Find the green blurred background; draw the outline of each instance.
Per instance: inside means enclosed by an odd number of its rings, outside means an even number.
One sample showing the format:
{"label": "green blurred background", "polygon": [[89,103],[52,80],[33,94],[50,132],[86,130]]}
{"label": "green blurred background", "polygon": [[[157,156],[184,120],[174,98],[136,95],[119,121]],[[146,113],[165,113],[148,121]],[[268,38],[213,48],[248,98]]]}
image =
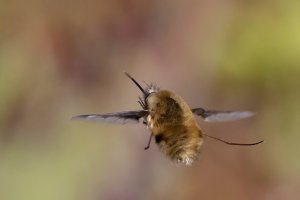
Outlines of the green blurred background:
{"label": "green blurred background", "polygon": [[[0,15],[0,200],[54,200],[181,199],[260,199],[300,199],[300,150],[299,146],[300,132],[300,79],[300,1],[293,0],[259,1],[236,0],[168,1],[125,0],[50,1],[35,0],[23,1],[13,0],[9,1],[1,0]],[[155,83],[162,88],[174,91],[183,97],[191,107],[201,107],[215,109],[251,110],[258,113],[254,118],[235,122],[207,124],[198,119],[202,129],[211,135],[235,142],[252,142],[264,139],[266,143],[253,147],[234,147],[206,139],[199,161],[191,167],[176,166],[164,157],[153,143],[148,151],[143,150],[150,135],[143,125],[112,125],[71,121],[70,116],[86,113],[98,113],[139,109],[136,98],[141,93],[122,72],[128,72],[140,82]]]}

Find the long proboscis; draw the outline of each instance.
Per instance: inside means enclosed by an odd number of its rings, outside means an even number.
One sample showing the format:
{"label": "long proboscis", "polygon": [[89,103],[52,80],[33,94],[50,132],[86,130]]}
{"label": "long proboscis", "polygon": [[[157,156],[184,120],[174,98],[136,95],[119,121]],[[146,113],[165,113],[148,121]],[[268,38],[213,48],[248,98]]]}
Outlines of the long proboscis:
{"label": "long proboscis", "polygon": [[147,95],[147,93],[135,79],[126,72],[124,72],[127,77],[131,79],[142,92],[146,97]]}
{"label": "long proboscis", "polygon": [[216,137],[205,134],[203,134],[203,135],[216,140],[224,143],[230,145],[245,146],[252,146],[257,145],[264,142],[264,140],[259,141],[254,143],[241,143],[229,142]]}

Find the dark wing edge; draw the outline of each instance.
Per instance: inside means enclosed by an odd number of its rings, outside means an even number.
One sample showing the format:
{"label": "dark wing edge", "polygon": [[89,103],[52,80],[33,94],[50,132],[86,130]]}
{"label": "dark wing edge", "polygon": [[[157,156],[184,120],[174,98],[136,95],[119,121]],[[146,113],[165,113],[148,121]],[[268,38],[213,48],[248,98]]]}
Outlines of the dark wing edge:
{"label": "dark wing edge", "polygon": [[220,111],[210,110],[206,110],[202,108],[195,108],[190,110],[196,115],[200,116],[207,122],[224,122],[238,120],[250,117],[256,114],[250,111]]}
{"label": "dark wing edge", "polygon": [[78,115],[71,118],[73,120],[78,120],[89,121],[100,122],[115,123],[119,124],[134,123],[138,123],[140,119],[141,118],[145,117],[149,112],[145,110],[140,110],[136,111],[128,111],[111,113],[99,114],[92,114]]}

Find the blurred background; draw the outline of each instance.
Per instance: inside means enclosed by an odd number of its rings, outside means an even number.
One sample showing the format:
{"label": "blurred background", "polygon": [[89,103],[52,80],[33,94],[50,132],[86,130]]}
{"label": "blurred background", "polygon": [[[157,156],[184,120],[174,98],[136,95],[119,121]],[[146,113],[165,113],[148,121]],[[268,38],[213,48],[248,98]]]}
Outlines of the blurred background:
{"label": "blurred background", "polygon": [[[247,200],[300,199],[300,150],[299,146],[300,134],[300,92],[300,25],[300,1],[293,0],[283,1],[212,0],[193,1],[97,0],[78,1],[14,0],[8,1],[2,0],[0,11],[0,200],[7,200],[62,200],[175,199],[243,199]],[[160,88],[172,90],[182,96],[191,107],[225,110],[251,110],[257,113],[255,117],[230,123],[205,123],[199,119],[199,123],[205,132],[223,139],[236,142],[253,142],[264,139],[266,143],[251,147],[228,146],[208,138],[205,142],[199,161],[190,167],[174,165],[160,153],[154,142],[149,150],[143,150],[150,134],[143,125],[117,125],[70,121],[71,116],[79,114],[111,112],[140,109],[136,99],[141,94],[137,87],[123,74],[126,70],[141,83],[156,83]]]}

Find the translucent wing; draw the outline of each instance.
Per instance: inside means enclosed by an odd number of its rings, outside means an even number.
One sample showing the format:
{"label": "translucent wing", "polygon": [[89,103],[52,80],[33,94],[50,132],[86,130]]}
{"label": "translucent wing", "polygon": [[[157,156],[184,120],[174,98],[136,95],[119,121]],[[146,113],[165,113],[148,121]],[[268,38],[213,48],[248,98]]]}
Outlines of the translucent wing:
{"label": "translucent wing", "polygon": [[195,114],[200,116],[205,120],[203,121],[212,122],[221,122],[232,121],[246,118],[250,117],[254,115],[254,113],[249,111],[221,111],[205,110],[202,108],[195,108],[191,111]]}
{"label": "translucent wing", "polygon": [[144,117],[145,116],[148,114],[148,111],[144,110],[139,110],[137,111],[128,111],[112,113],[98,114],[94,114],[80,115],[72,117],[72,120],[78,120],[93,121],[100,122],[117,123],[121,124],[130,123],[138,123],[140,118]]}

